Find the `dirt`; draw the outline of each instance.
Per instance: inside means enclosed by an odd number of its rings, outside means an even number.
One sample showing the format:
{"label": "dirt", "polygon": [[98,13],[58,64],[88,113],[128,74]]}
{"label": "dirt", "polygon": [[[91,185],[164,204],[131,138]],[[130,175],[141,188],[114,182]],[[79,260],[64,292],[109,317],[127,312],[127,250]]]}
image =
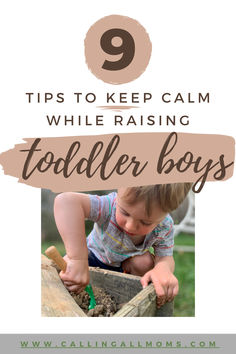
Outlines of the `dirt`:
{"label": "dirt", "polygon": [[88,293],[84,291],[77,295],[71,293],[72,296],[76,302],[87,315],[87,316],[92,317],[110,317],[114,315],[124,304],[117,304],[114,298],[107,293],[104,289],[97,287],[93,286],[93,290],[96,302],[96,305],[94,309],[89,310],[88,308],[90,299]]}
{"label": "dirt", "polygon": [[[90,317],[110,317],[112,316],[123,307],[126,303],[117,303],[114,298],[110,295],[102,288],[97,287],[93,286],[92,288],[95,296],[96,304],[95,308],[90,310],[88,309],[89,305],[90,298],[87,292],[83,291],[79,294],[77,295],[71,292],[70,293],[76,302],[85,313]],[[59,274],[60,270],[56,264],[52,260],[52,264],[57,270]]]}

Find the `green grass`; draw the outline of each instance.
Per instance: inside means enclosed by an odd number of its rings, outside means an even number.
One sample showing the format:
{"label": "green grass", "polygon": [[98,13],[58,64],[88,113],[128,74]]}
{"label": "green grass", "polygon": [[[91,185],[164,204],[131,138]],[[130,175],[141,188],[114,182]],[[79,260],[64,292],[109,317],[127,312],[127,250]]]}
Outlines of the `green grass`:
{"label": "green grass", "polygon": [[195,244],[195,238],[192,234],[180,233],[179,235],[175,237],[175,245],[181,245],[190,246],[194,246]]}
{"label": "green grass", "polygon": [[[195,252],[174,252],[175,266],[175,274],[179,282],[179,293],[175,299],[174,312],[174,316],[179,317],[190,317],[195,316]],[[180,246],[195,246],[195,237],[190,234],[181,233],[175,237],[175,245]]]}
{"label": "green grass", "polygon": [[63,256],[65,255],[65,248],[63,242],[59,241],[44,241],[41,246],[41,253],[44,254],[45,250],[49,247],[53,245],[58,249],[59,253]]}
{"label": "green grass", "polygon": [[174,317],[191,317],[195,315],[195,253],[184,253],[174,252],[175,266],[175,275],[179,282],[179,294],[175,297],[174,312]]}

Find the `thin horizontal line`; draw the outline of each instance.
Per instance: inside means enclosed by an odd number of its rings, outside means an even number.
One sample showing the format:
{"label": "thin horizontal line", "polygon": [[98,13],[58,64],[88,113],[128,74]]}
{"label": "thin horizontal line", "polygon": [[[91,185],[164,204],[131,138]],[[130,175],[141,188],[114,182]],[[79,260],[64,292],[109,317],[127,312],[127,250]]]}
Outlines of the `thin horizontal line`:
{"label": "thin horizontal line", "polygon": [[136,108],[141,108],[138,106],[114,106],[110,105],[108,106],[97,106],[97,108],[102,108],[100,109],[109,110],[119,111],[126,110]]}
{"label": "thin horizontal line", "polygon": [[95,347],[89,346],[88,347],[82,346],[84,347],[79,346],[65,347],[57,347],[59,346],[53,347],[49,347],[45,346],[41,347],[32,347],[26,346],[28,347],[20,347],[20,349],[219,349],[222,347],[183,347],[185,346],[179,347],[153,347],[145,347],[147,346],[139,347],[141,346],[135,347],[136,346],[130,347],[124,347],[120,346],[112,347],[103,347],[93,346]]}

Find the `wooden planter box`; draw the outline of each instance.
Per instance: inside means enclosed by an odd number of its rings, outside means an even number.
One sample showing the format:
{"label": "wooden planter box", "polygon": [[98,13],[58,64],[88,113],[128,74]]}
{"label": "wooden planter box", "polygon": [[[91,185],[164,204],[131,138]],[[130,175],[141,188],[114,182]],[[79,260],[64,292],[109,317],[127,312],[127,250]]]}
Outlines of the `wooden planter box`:
{"label": "wooden planter box", "polygon": [[[167,303],[158,310],[156,306],[156,296],[154,288],[152,284],[151,284],[143,290],[140,281],[140,277],[96,268],[90,267],[90,281],[91,285],[103,288],[111,295],[114,296],[117,303],[127,303],[112,317],[154,317],[173,316],[173,303]],[[87,316],[74,300],[64,286],[55,267],[52,266],[52,262],[46,257],[42,255],[42,316],[51,317],[87,317]]]}

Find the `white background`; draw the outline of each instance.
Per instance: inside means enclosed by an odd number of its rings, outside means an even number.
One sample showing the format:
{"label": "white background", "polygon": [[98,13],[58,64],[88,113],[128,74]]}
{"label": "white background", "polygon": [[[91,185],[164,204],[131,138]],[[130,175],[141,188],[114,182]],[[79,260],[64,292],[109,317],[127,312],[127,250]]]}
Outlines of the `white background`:
{"label": "white background", "polygon": [[[190,125],[185,127],[177,126],[174,130],[184,132],[235,135],[235,20],[234,1],[201,0],[195,1],[183,0],[147,1],[83,1],[67,0],[13,1],[1,2],[0,15],[1,50],[0,81],[0,152],[6,151],[27,137],[75,135],[146,131],[172,131],[173,127],[160,126],[150,127],[121,127],[115,129],[108,121],[105,127],[49,127],[45,118],[46,113],[69,114],[94,114],[95,108],[84,104],[76,105],[71,98],[73,92],[95,92],[101,99],[106,92],[152,92],[157,99],[142,110],[143,114],[190,114]],[[119,319],[41,318],[40,309],[40,190],[18,183],[16,178],[5,176],[1,167],[0,172],[1,263],[0,323],[1,333],[132,333],[234,333],[236,312],[235,297],[235,176],[226,182],[207,182],[201,193],[196,196],[196,316],[192,318],[131,318]],[[92,75],[85,65],[83,43],[88,28],[99,19],[110,14],[119,14],[135,18],[145,27],[151,38],[153,49],[150,63],[144,74],[133,82],[124,85],[114,86],[102,82]],[[164,104],[158,99],[163,92],[178,93],[210,92],[211,104]],[[24,92],[64,92],[68,98],[64,104],[28,104]],[[137,114],[140,110],[129,113]],[[106,104],[100,101],[98,105]]]}

